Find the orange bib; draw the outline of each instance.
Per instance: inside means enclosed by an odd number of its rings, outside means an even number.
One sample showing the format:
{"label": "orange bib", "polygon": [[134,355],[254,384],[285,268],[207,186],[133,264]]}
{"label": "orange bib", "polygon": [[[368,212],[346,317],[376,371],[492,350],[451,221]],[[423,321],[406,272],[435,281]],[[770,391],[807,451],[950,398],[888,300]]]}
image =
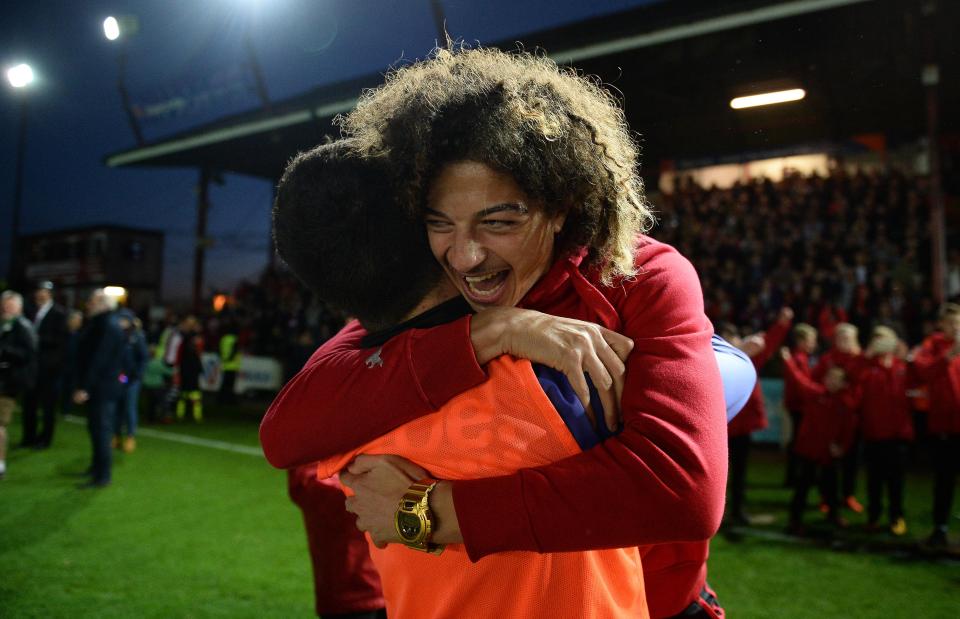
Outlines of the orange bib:
{"label": "orange bib", "polygon": [[[487,618],[603,619],[648,617],[638,548],[560,553],[509,552],[490,555],[472,564],[462,544],[450,545],[439,557],[392,544],[382,551],[370,543],[370,551],[382,581],[388,616],[394,619]],[[529,362],[504,356],[488,364],[489,381],[450,400],[440,411],[412,421],[350,453],[320,463],[318,474],[322,479],[334,475],[360,453],[400,455],[418,464],[440,479],[468,479],[509,474],[519,469],[544,465],[581,452],[578,445],[542,389]],[[525,517],[521,505],[514,514],[503,514],[507,518]]]}

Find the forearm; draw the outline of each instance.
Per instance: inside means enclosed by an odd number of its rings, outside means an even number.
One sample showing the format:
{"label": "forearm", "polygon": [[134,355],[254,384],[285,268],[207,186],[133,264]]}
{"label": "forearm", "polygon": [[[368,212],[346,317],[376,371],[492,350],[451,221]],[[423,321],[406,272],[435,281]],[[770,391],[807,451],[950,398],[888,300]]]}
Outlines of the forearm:
{"label": "forearm", "polygon": [[482,382],[486,377],[476,362],[470,343],[468,318],[432,329],[407,331],[393,338],[379,349],[360,349],[360,341],[366,332],[353,323],[318,350],[304,368],[283,389],[268,409],[260,428],[260,439],[267,459],[274,466],[284,468],[326,459],[355,448],[411,420],[433,411],[451,397]]}
{"label": "forearm", "polygon": [[[523,470],[509,476],[453,482],[453,495],[459,527],[472,560],[494,552],[513,550],[556,552],[708,539],[715,531],[722,515],[726,468],[726,437],[724,407],[719,378],[709,345],[709,333],[703,333],[702,344],[708,351],[694,359],[666,359],[660,355],[656,368],[641,356],[629,364],[633,389],[624,395],[624,429],[621,434],[590,450],[551,465]],[[639,368],[647,366],[642,378],[636,383]]]}

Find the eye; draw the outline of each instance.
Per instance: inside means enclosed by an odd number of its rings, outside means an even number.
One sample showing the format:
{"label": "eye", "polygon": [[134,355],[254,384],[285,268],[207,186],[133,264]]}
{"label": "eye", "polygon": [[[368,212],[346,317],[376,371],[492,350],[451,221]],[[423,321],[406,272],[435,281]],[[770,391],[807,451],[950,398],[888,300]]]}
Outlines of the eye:
{"label": "eye", "polygon": [[440,219],[430,218],[426,218],[424,222],[429,231],[440,232],[448,231],[452,226],[451,222]]}
{"label": "eye", "polygon": [[504,219],[485,219],[482,223],[487,228],[494,231],[508,230],[516,226],[520,222]]}

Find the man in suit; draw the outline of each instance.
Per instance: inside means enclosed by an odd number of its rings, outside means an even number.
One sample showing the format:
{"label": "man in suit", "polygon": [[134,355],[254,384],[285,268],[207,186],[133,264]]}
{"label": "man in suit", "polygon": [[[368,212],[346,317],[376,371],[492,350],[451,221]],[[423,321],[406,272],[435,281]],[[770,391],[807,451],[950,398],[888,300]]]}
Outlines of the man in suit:
{"label": "man in suit", "polygon": [[22,317],[23,300],[21,295],[11,290],[6,290],[0,296],[0,479],[4,478],[6,471],[7,427],[11,421],[16,405],[16,399],[23,390],[32,387],[36,366],[36,346],[35,337],[28,321]]}
{"label": "man in suit", "polygon": [[[42,281],[37,284],[34,294],[36,310],[32,320],[33,328],[37,336],[39,349],[37,378],[34,388],[29,390],[24,396],[22,446],[43,449],[49,447],[52,442],[56,417],[55,412],[66,355],[66,349],[68,341],[67,314],[64,308],[54,303],[52,281]],[[38,408],[42,409],[42,426],[38,434]]]}
{"label": "man in suit", "polygon": [[80,336],[77,359],[78,363],[77,388],[73,395],[74,403],[87,405],[88,426],[92,447],[91,479],[81,488],[100,488],[110,484],[112,463],[111,442],[116,409],[122,394],[122,384],[120,380],[126,342],[126,338],[115,317],[116,299],[106,295],[102,289],[95,289],[87,301],[88,322]]}

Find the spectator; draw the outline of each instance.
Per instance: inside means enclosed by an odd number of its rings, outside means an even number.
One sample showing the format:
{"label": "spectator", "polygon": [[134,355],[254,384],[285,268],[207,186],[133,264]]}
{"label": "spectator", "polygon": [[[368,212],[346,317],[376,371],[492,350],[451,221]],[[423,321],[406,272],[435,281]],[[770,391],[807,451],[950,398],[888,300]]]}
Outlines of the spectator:
{"label": "spectator", "polygon": [[[149,353],[147,347],[141,321],[129,310],[121,310],[118,314],[118,323],[126,336],[121,376],[122,390],[120,403],[117,409],[113,448],[121,447],[125,453],[132,453],[136,447],[136,432],[138,424],[140,391]],[[123,438],[122,429],[125,420],[128,434]]]}
{"label": "spectator", "polygon": [[[727,521],[733,524],[746,525],[750,523],[750,519],[744,507],[745,499],[747,467],[751,442],[751,434],[767,427],[768,423],[765,403],[759,379],[748,402],[741,411],[728,425],[728,446],[730,462],[727,514]],[[777,321],[763,334],[755,334],[742,340],[731,326],[719,329],[721,337],[740,349],[749,356],[755,367],[758,375],[763,367],[782,343],[788,332],[794,315],[792,309],[785,307],[780,310]]]}
{"label": "spectator", "polygon": [[807,494],[819,474],[821,481],[821,490],[826,496],[828,521],[841,528],[846,524],[839,512],[837,492],[837,467],[840,459],[852,443],[856,425],[855,411],[857,404],[855,390],[847,383],[845,370],[837,366],[830,369],[825,376],[823,384],[815,382],[800,372],[787,349],[782,349],[786,379],[792,382],[803,403],[803,416],[794,448],[799,460],[796,485],[790,508],[788,531],[794,534],[803,534],[802,518],[806,507]]}
{"label": "spectator", "polygon": [[[798,429],[802,420],[803,401],[792,381],[785,381],[784,388],[784,404],[791,421],[790,438],[787,445],[788,461],[784,486],[789,487],[794,487],[797,481],[796,476],[798,465],[798,461],[793,449]],[[816,329],[807,323],[798,323],[793,330],[794,346],[791,352],[797,370],[807,376],[811,377],[811,355],[816,353],[818,333]]]}
{"label": "spectator", "polygon": [[16,404],[16,399],[19,394],[33,387],[35,379],[37,362],[37,342],[29,322],[22,317],[23,300],[21,295],[13,291],[7,290],[0,295],[0,481],[6,476],[6,454],[8,443],[7,428],[11,421]]}
{"label": "spectator", "polygon": [[71,310],[68,315],[67,322],[67,329],[68,333],[64,369],[62,375],[61,404],[61,410],[64,415],[72,413],[74,404],[72,397],[75,389],[78,372],[77,365],[78,345],[83,324],[83,312],[76,310]]}
{"label": "spectator", "polygon": [[929,336],[914,356],[913,362],[918,378],[928,386],[929,394],[928,430],[932,443],[932,453],[935,469],[933,515],[934,530],[928,539],[929,546],[940,548],[948,545],[948,522],[953,500],[954,487],[960,467],[960,305],[949,303],[942,308],[940,315],[940,331]]}
{"label": "spectator", "polygon": [[[862,359],[859,339],[859,330],[855,325],[848,323],[840,323],[836,327],[832,348],[821,356],[812,373],[812,378],[818,382],[824,382],[826,373],[834,367],[842,368],[848,381],[852,382],[856,380]],[[859,465],[861,442],[858,434],[846,452],[841,467],[841,490],[845,507],[856,513],[861,513],[865,510],[855,495],[857,474]]]}
{"label": "spectator", "polygon": [[219,392],[218,403],[231,405],[236,403],[235,387],[237,375],[240,369],[241,359],[236,326],[232,319],[228,319],[223,326],[223,333],[219,339],[218,346],[220,356],[222,375],[222,382]]}
{"label": "spectator", "polygon": [[194,316],[190,316],[181,323],[180,332],[180,343],[178,347],[176,370],[176,375],[179,385],[179,395],[176,405],[176,415],[178,420],[182,420],[185,416],[187,404],[190,404],[192,417],[195,422],[202,422],[203,412],[202,392],[200,388],[200,382],[203,372],[201,357],[203,349],[203,341],[199,329],[199,324]]}
{"label": "spectator", "polygon": [[92,447],[91,479],[81,488],[103,488],[111,483],[112,456],[110,445],[113,424],[121,395],[121,376],[126,338],[117,323],[115,314],[116,298],[106,295],[102,289],[95,289],[87,301],[88,323],[82,332],[78,346],[78,380],[73,399],[76,404],[87,404],[88,426]]}
{"label": "spectator", "polygon": [[868,499],[868,527],[873,530],[878,529],[883,506],[883,494],[886,487],[889,504],[889,517],[890,531],[897,536],[903,536],[907,530],[904,515],[903,502],[908,444],[914,437],[910,409],[907,397],[908,380],[906,363],[895,355],[898,344],[897,336],[892,329],[880,326],[874,329],[856,380],[861,391],[860,414],[867,473]]}
{"label": "spectator", "polygon": [[[66,355],[66,348],[68,343],[67,314],[64,308],[54,303],[53,296],[53,284],[47,280],[37,284],[34,297],[37,308],[32,320],[33,328],[37,335],[39,349],[37,379],[34,387],[26,392],[23,404],[23,433],[20,446],[45,449],[49,447],[53,438],[56,415],[56,407]],[[42,409],[42,426],[38,433],[38,409]]]}

